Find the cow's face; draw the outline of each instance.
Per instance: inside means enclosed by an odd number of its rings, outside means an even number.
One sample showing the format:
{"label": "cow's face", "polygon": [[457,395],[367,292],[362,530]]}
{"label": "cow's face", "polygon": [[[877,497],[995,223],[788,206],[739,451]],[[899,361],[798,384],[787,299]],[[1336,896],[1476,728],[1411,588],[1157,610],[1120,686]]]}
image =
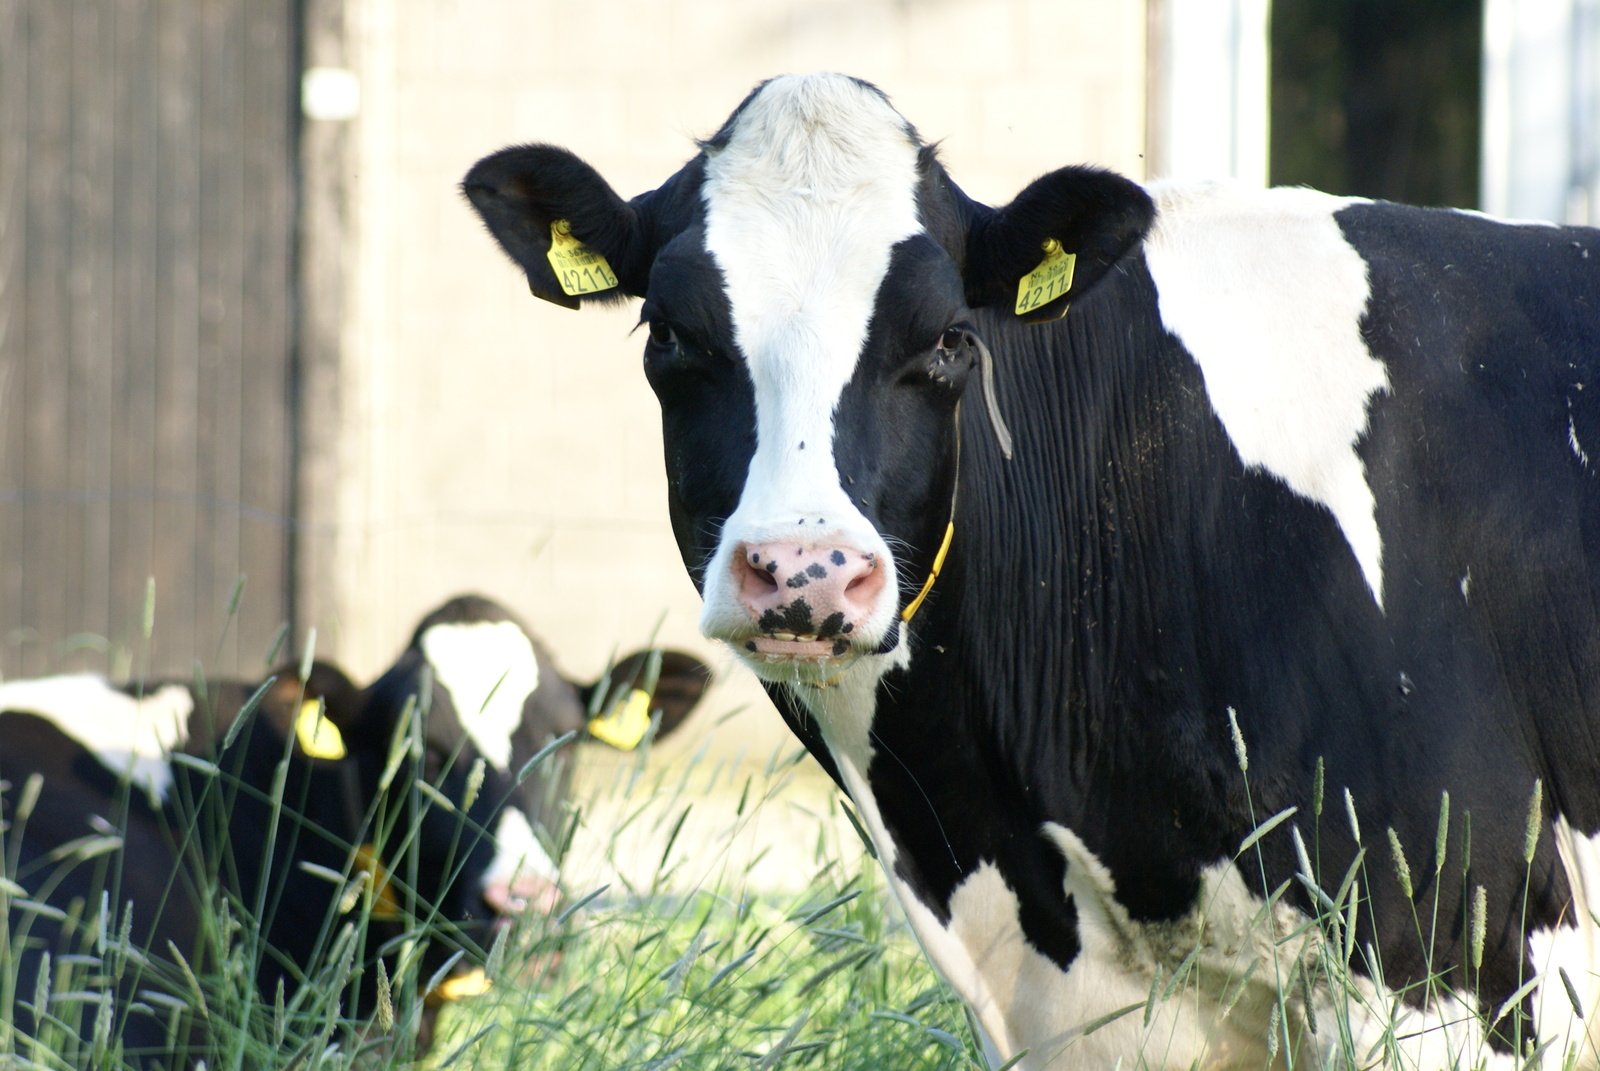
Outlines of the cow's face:
{"label": "cow's face", "polygon": [[[386,755],[367,775],[375,793],[382,792],[383,771],[393,767],[388,789],[389,834],[379,837],[388,866],[399,868],[408,851],[415,862],[417,900],[481,945],[489,927],[528,910],[548,910],[556,900],[558,869],[547,846],[565,833],[559,805],[570,782],[570,754],[549,751],[550,743],[571,733],[573,741],[597,737],[628,745],[636,743],[653,711],[659,714],[661,733],[677,726],[698,701],[710,677],[705,665],[682,653],[636,654],[618,663],[604,689],[576,686],[558,672],[543,649],[508,611],[486,598],[461,595],[424,617],[398,662],[368,690],[364,729],[370,753]],[[609,700],[613,696],[628,708],[632,727],[620,727]],[[602,726],[591,713],[602,715],[614,717]]]}
{"label": "cow's face", "polygon": [[906,652],[905,622],[933,570],[954,506],[958,450],[994,450],[993,442],[959,443],[957,407],[972,386],[983,349],[973,308],[1016,305],[1018,283],[1038,265],[1051,238],[1078,255],[1076,279],[1032,314],[1054,315],[1135,243],[1150,219],[1149,198],[1123,179],[1082,169],[1048,175],[1003,211],[977,205],[955,190],[930,150],[875,88],[839,75],[778,78],[757,88],[692,162],[655,192],[623,203],[585,163],[548,146],[510,149],[479,162],[464,188],[504,247],[524,266],[535,293],[569,305],[548,260],[551,226],[562,227],[609,259],[622,292],[644,297],[645,373],[661,401],[672,522],[685,562],[704,595],[703,630],[727,643],[768,680],[818,684],[856,668],[877,674]]}

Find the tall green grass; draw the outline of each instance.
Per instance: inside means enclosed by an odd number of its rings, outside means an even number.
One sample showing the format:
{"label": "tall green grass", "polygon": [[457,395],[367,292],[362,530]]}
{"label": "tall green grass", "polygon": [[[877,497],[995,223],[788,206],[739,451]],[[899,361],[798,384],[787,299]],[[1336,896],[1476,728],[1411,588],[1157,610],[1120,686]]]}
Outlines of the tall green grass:
{"label": "tall green grass", "polygon": [[[37,785],[10,786],[0,832],[0,1011],[0,1068],[114,1071],[133,1064],[119,1037],[125,1006],[108,995],[120,980],[132,978],[138,1001],[167,1022],[176,1066],[219,1068],[560,1068],[981,1067],[959,1003],[930,971],[886,895],[876,868],[803,753],[789,748],[762,764],[693,757],[676,765],[650,761],[647,752],[614,760],[576,801],[557,850],[568,849],[568,898],[555,913],[508,930],[490,951],[491,993],[445,1007],[442,1031],[428,1053],[418,1053],[413,1038],[425,994],[437,979],[419,976],[417,951],[432,934],[421,921],[397,944],[401,967],[380,983],[380,1007],[373,1021],[348,1016],[349,993],[372,950],[363,946],[361,921],[372,906],[357,875],[328,873],[327,881],[348,882],[353,911],[328,925],[322,954],[294,995],[262,1000],[252,980],[260,947],[250,908],[207,893],[204,949],[141,949],[134,938],[139,907],[119,900],[119,829],[75,841],[50,856],[46,887],[76,867],[96,867],[104,890],[99,902],[54,905],[29,897],[17,880],[16,855],[28,832]],[[16,958],[41,916],[62,922],[68,933],[33,993],[16,992]],[[785,808],[817,833],[806,843],[758,847],[763,818]],[[12,1013],[19,1003],[49,1009],[43,1028],[23,1037]],[[778,849],[790,879],[763,888]],[[284,821],[295,821],[292,803],[283,802]]]}
{"label": "tall green grass", "polygon": [[[700,755],[674,769],[622,762],[608,799],[590,799],[590,806],[621,817],[612,846],[632,827],[645,827],[632,851],[656,851],[648,880],[640,885],[609,849],[586,853],[610,863],[614,884],[571,888],[577,898],[542,925],[529,928],[530,943],[496,950],[494,968],[523,981],[497,986],[488,996],[453,1007],[450,1028],[427,1067],[611,1068],[982,1068],[959,1002],[931,971],[886,893],[879,872],[801,752],[790,752],[759,768],[723,767]],[[801,807],[817,828],[814,841],[751,849],[764,812]],[[789,854],[800,888],[773,891],[747,881],[776,849]],[[690,824],[699,811],[713,812],[701,827]]]}
{"label": "tall green grass", "polygon": [[[27,897],[16,880],[15,847],[28,833],[31,785],[11,786],[0,821],[0,1068],[118,1069],[128,1065],[107,987],[133,972],[141,1000],[167,1021],[174,1042],[195,1026],[207,1041],[177,1062],[216,1069],[495,1068],[563,1069],[982,1068],[983,1062],[961,1004],[926,965],[844,803],[799,749],[786,748],[759,763],[702,752],[675,762],[591,752],[567,822],[550,847],[563,860],[567,897],[554,913],[503,932],[489,951],[490,993],[446,1006],[432,1050],[419,1054],[414,1039],[425,994],[438,979],[421,977],[419,950],[432,936],[426,913],[390,949],[399,965],[382,979],[375,1020],[347,1015],[349,993],[370,954],[360,936],[371,893],[356,874],[325,875],[346,884],[351,913],[329,923],[321,955],[294,996],[260,999],[253,981],[257,945],[247,907],[209,896],[204,950],[139,949],[108,865],[121,844],[114,827],[62,847],[50,866],[99,868],[109,881],[99,902],[52,906]],[[1165,1002],[1213,998],[1236,1028],[1259,1039],[1263,1064],[1414,1071],[1422,1067],[1474,1068],[1488,1054],[1462,1048],[1442,1063],[1418,1061],[1418,1020],[1398,997],[1452,997],[1444,972],[1429,971],[1404,994],[1371,984],[1384,976],[1383,954],[1354,937],[1373,882],[1399,882],[1412,906],[1415,938],[1426,954],[1446,923],[1428,897],[1414,895],[1408,850],[1388,831],[1364,840],[1353,799],[1325,802],[1320,765],[1309,811],[1260,815],[1233,859],[1260,902],[1251,925],[1266,933],[1267,956],[1224,964],[1219,988],[1217,955],[1200,945],[1157,966],[1146,1003],[1116,1010],[1096,1025],[1138,1015],[1149,1025]],[[1513,1038],[1524,1059],[1572,1067],[1582,1038],[1557,1038],[1543,1054],[1534,1050],[1520,999],[1534,992],[1530,985],[1501,1007],[1460,1011]],[[71,947],[53,951],[47,979],[33,994],[15,990],[15,955],[39,918],[66,922]],[[1470,855],[1470,816],[1452,812],[1442,798],[1429,878],[1434,889]],[[1339,874],[1321,870],[1318,846],[1325,821],[1347,822],[1360,852]],[[1260,850],[1268,838],[1293,838],[1302,866],[1293,878],[1269,888]],[[11,1024],[18,1001],[52,1010],[38,1035],[24,1038]],[[1285,928],[1278,913],[1297,884],[1316,909]],[[1482,957],[1482,894],[1470,899],[1469,961]],[[1528,804],[1527,866],[1545,822],[1538,794]],[[1163,1064],[1158,1038],[1143,1053],[1127,1053],[1125,1069]],[[1248,749],[1233,725],[1239,768],[1249,785]]]}

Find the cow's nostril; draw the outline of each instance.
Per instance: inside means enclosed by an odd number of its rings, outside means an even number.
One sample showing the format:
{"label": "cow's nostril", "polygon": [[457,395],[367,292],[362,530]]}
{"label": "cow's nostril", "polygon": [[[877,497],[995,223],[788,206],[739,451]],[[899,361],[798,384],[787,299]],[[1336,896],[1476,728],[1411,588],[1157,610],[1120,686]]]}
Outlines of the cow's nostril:
{"label": "cow's nostril", "polygon": [[747,566],[745,573],[747,582],[757,589],[777,589],[776,561],[761,562],[760,555],[752,553],[745,558]]}

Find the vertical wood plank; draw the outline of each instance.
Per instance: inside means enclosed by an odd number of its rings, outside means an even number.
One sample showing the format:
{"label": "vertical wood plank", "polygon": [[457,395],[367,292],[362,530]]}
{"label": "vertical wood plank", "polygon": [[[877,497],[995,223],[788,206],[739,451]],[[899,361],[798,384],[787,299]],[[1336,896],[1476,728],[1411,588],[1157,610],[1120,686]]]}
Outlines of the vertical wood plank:
{"label": "vertical wood plank", "polygon": [[70,539],[63,548],[68,619],[58,622],[68,646],[52,669],[106,669],[104,645],[109,628],[110,513],[114,507],[106,493],[109,485],[111,394],[104,364],[114,345],[111,299],[112,271],[112,199],[115,183],[111,147],[113,84],[111,80],[111,10],[102,3],[73,4],[72,162],[67,188],[71,226],[69,287],[70,310],[68,362],[69,478],[65,508]]}
{"label": "vertical wood plank", "polygon": [[196,656],[207,666],[238,664],[237,631],[226,619],[226,604],[240,565],[240,531],[243,500],[240,482],[242,439],[251,433],[240,417],[240,369],[253,358],[244,302],[244,238],[252,209],[243,197],[246,186],[244,88],[246,53],[240,0],[215,0],[200,11],[200,93],[197,117],[200,136],[200,257],[198,409],[193,429],[199,458],[199,527],[195,537]]}
{"label": "vertical wood plank", "polygon": [[248,265],[243,305],[250,346],[241,374],[244,435],[241,478],[246,513],[240,539],[240,562],[248,577],[251,625],[241,629],[241,657],[246,667],[266,660],[267,648],[289,610],[292,464],[290,413],[293,398],[290,363],[292,355],[293,241],[295,210],[294,181],[297,165],[294,148],[298,127],[298,73],[290,59],[298,53],[293,4],[244,3],[247,43],[243,68],[246,99],[250,102],[242,125],[245,167],[252,210],[243,239]]}
{"label": "vertical wood plank", "polygon": [[23,524],[25,467],[22,394],[27,306],[24,279],[28,150],[27,131],[29,58],[24,0],[0,0],[0,162],[0,251],[0,673],[15,667],[15,635],[22,626],[25,529]]}
{"label": "vertical wood plank", "polygon": [[159,344],[156,309],[160,267],[156,240],[159,209],[159,175],[156,158],[158,104],[155,77],[157,65],[155,0],[116,0],[113,66],[118,89],[112,135],[113,171],[117,178],[113,196],[113,311],[117,341],[108,356],[114,402],[110,433],[116,445],[110,471],[111,533],[116,552],[110,568],[108,630],[118,655],[111,668],[120,677],[145,664],[139,632],[146,578],[152,569],[157,505],[149,484],[155,468],[156,388],[153,370]]}
{"label": "vertical wood plank", "polygon": [[[68,342],[68,200],[63,194],[70,164],[70,63],[28,63],[28,89],[24,290],[29,312],[24,325],[20,396],[24,437],[22,456],[26,471],[23,518],[25,549],[20,603],[23,635],[33,637],[18,648],[18,663],[23,673],[41,673],[50,660],[50,641],[59,638],[60,624],[71,615],[66,599],[63,548],[69,539],[69,524],[60,493],[68,483],[65,362]],[[30,6],[24,44],[35,56],[71,57],[71,6],[36,3]]]}
{"label": "vertical wood plank", "polygon": [[[294,444],[294,504],[297,524],[292,544],[293,620],[299,633],[316,626],[323,637],[334,637],[336,598],[335,576],[341,398],[340,375],[341,337],[344,318],[345,238],[349,230],[348,209],[352,135],[348,122],[300,119],[300,187],[296,277],[298,298],[295,347]],[[302,0],[301,49],[306,66],[346,67],[349,63],[344,0]]]}
{"label": "vertical wood plank", "polygon": [[169,0],[158,3],[157,54],[159,213],[157,232],[157,347],[154,364],[157,408],[154,469],[149,475],[149,487],[157,499],[151,573],[156,577],[156,629],[151,641],[153,665],[174,665],[196,652],[194,547],[198,532],[198,461],[193,429],[199,414],[199,155],[197,113],[199,62],[195,5]]}

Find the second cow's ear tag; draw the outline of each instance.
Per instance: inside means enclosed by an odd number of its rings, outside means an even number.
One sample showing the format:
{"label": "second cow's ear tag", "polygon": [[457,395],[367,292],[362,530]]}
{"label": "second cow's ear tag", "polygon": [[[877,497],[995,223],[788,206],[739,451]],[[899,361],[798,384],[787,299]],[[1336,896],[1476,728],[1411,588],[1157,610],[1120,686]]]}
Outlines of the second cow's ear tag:
{"label": "second cow's ear tag", "polygon": [[[1019,281],[1015,311],[1017,316],[1026,316],[1037,311],[1066,294],[1071,286],[1075,265],[1075,254],[1063,251],[1060,241],[1051,237],[1041,244],[1046,257]],[[1059,313],[1046,319],[1058,318],[1066,313],[1067,305],[1063,304]]]}
{"label": "second cow's ear tag", "polygon": [[623,699],[618,701],[609,711],[590,720],[587,727],[590,734],[601,741],[620,750],[629,751],[637,747],[649,729],[651,694],[643,689],[634,689]]}
{"label": "second cow's ear tag", "polygon": [[551,243],[547,258],[564,293],[572,297],[604,292],[618,287],[619,282],[607,260],[603,255],[589,248],[572,235],[569,222],[559,218],[551,223]]}
{"label": "second cow's ear tag", "polygon": [[336,760],[346,758],[347,749],[337,726],[327,719],[321,701],[317,699],[306,699],[301,705],[295,720],[295,732],[301,751],[308,756],[317,759]]}

